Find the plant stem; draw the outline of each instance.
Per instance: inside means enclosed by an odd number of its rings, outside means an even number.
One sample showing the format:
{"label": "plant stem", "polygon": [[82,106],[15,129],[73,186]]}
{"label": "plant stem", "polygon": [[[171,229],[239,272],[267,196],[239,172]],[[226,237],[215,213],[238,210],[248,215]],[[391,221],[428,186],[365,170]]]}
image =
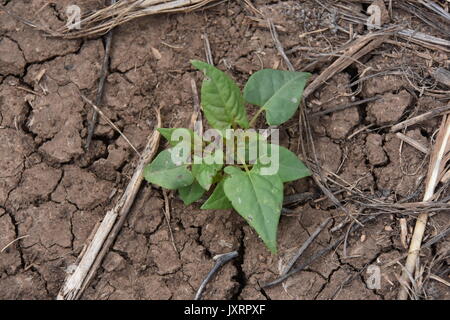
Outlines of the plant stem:
{"label": "plant stem", "polygon": [[249,124],[250,128],[253,127],[258,117],[264,110],[263,108],[260,108],[251,120]]}

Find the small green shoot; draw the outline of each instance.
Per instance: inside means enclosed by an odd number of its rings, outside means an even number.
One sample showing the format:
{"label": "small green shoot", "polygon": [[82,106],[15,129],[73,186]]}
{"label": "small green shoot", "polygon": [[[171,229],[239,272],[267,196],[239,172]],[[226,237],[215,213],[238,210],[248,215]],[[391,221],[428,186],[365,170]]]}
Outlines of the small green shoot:
{"label": "small green shoot", "polygon": [[[242,94],[235,82],[226,74],[213,66],[201,61],[193,60],[192,65],[206,74],[201,89],[201,104],[203,112],[209,124],[215,130],[213,135],[201,137],[189,129],[163,128],[158,130],[169,141],[171,148],[163,151],[144,169],[144,176],[147,181],[167,189],[178,190],[181,199],[187,206],[209,193],[209,197],[200,209],[219,210],[234,209],[253,227],[270,251],[277,253],[277,230],[283,202],[283,183],[310,176],[310,172],[294,153],[276,143],[269,142],[267,134],[256,133],[253,127],[259,115],[265,111],[266,121],[270,126],[277,126],[289,120],[298,109],[306,83],[310,77],[310,73],[264,69],[253,74],[246,84]],[[245,106],[246,102],[261,108],[249,122]]]}

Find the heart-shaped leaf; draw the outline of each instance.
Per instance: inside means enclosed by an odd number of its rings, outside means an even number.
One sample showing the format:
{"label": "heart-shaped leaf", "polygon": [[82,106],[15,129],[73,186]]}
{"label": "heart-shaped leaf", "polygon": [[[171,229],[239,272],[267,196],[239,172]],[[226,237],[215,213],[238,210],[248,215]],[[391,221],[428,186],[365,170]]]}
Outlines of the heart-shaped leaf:
{"label": "heart-shaped leaf", "polygon": [[[192,166],[192,173],[195,178],[198,182],[205,190],[209,190],[217,173],[222,169],[222,163],[215,163],[212,155],[209,155],[204,158],[200,158],[194,154],[194,163]],[[219,150],[215,152],[223,152]],[[223,154],[222,156],[222,161],[223,163]]]}
{"label": "heart-shaped leaf", "polygon": [[204,190],[201,185],[196,181],[194,181],[191,185],[184,187],[180,188],[179,191],[180,198],[182,199],[185,205],[189,205],[194,202],[200,199],[205,192],[205,188]]}
{"label": "heart-shaped leaf", "polygon": [[244,97],[247,102],[262,107],[266,112],[266,120],[269,125],[279,125],[290,119],[294,114],[299,106],[305,85],[311,74],[304,72],[296,72],[267,69],[256,71],[249,79],[244,88]]}
{"label": "heart-shaped leaf", "polygon": [[193,183],[194,179],[191,173],[187,168],[187,164],[183,163],[175,164],[172,159],[172,155],[169,149],[161,152],[153,161],[153,162],[146,166],[144,170],[144,178],[149,182],[160,186],[167,189],[177,189],[191,185]]}
{"label": "heart-shaped leaf", "polygon": [[[266,152],[260,152],[260,157],[254,167],[254,170],[257,170],[260,174],[262,168],[278,167],[277,173],[282,181],[283,183],[297,180],[311,175],[310,171],[300,159],[292,152],[287,148],[274,144],[267,144],[262,148],[266,148]],[[268,174],[268,170],[262,172]],[[278,166],[274,163],[278,161]],[[262,153],[266,156],[261,156]]]}
{"label": "heart-shaped leaf", "polygon": [[232,205],[228,198],[226,196],[223,188],[224,182],[223,180],[219,182],[211,195],[207,200],[201,207],[201,209],[210,210],[221,210],[232,209]]}
{"label": "heart-shaped leaf", "polygon": [[196,60],[190,61],[194,67],[204,72],[207,77],[203,82],[201,92],[201,103],[205,116],[212,127],[218,129],[224,129],[229,128],[236,123],[243,128],[248,128],[249,124],[244,106],[244,100],[239,88],[230,77],[220,70],[204,62]]}
{"label": "heart-shaped leaf", "polygon": [[283,185],[279,176],[277,175],[266,176],[260,175],[255,171],[242,171],[235,167],[226,167],[225,172],[230,175],[224,182],[224,190],[227,197],[231,202],[235,210],[253,227],[269,249],[276,254],[277,247],[276,243],[277,235],[277,229],[281,211],[283,199]]}

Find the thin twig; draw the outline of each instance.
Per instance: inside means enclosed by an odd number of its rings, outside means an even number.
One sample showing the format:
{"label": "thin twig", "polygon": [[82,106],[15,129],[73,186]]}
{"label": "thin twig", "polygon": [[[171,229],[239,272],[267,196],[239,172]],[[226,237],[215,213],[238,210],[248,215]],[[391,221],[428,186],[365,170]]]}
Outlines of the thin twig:
{"label": "thin twig", "polygon": [[417,141],[399,132],[397,132],[396,135],[399,139],[406,143],[425,154],[429,154],[429,149]]}
{"label": "thin twig", "polygon": [[274,25],[271,19],[267,19],[272,38],[278,51],[284,60],[287,66],[290,71],[295,71],[295,70],[292,64],[284,51],[283,47],[279,39],[278,34]]}
{"label": "thin twig", "polygon": [[193,97],[194,107],[194,111],[191,117],[191,124],[190,124],[195,133],[196,133],[200,136],[203,136],[203,126],[201,108],[196,83],[194,79],[191,79],[191,86]]}
{"label": "thin twig", "polygon": [[298,260],[301,256],[311,244],[320,233],[328,224],[331,220],[331,218],[327,218],[322,222],[310,236],[302,245],[297,252],[291,259],[287,264],[282,274],[283,275],[287,274]]}
{"label": "thin twig", "polygon": [[216,262],[214,266],[210,271],[202,282],[196,294],[194,299],[196,300],[200,300],[202,295],[205,288],[208,283],[219,269],[228,262],[237,257],[238,255],[238,251],[234,251],[232,252],[219,255],[218,255],[213,258]]}
{"label": "thin twig", "polygon": [[[98,106],[100,106],[102,101],[104,90],[105,81],[108,73],[108,69],[110,57],[110,52],[113,33],[113,28],[107,33],[106,38],[104,56],[101,70],[99,80],[95,103]],[[95,129],[98,119],[98,113],[95,109],[88,127],[88,135],[86,140],[85,149],[88,150],[94,134]],[[112,6],[116,3],[116,0],[110,0]]]}
{"label": "thin twig", "polygon": [[328,67],[313,81],[305,88],[303,95],[306,98],[333,76],[340,72],[359,59],[381,45],[389,36],[384,33],[371,33],[360,38],[356,39],[346,51]]}
{"label": "thin twig", "polygon": [[167,192],[164,188],[162,188],[162,192],[163,194],[165,207],[164,212],[165,219],[168,227],[171,239],[172,244],[174,248],[175,252],[177,252],[178,255],[179,253],[179,252],[176,246],[175,241],[170,223],[171,219],[170,207]]}
{"label": "thin twig", "polygon": [[29,237],[29,235],[26,235],[19,237],[13,240],[3,247],[0,251],[0,253],[2,253],[10,246],[16,242],[22,239]]}
{"label": "thin twig", "polygon": [[324,110],[319,112],[313,113],[308,116],[312,117],[316,117],[325,115],[339,111],[341,111],[349,108],[363,104],[368,102],[375,101],[382,98],[379,96],[374,96],[376,97],[372,97],[352,102],[347,104],[339,105],[335,107]]}
{"label": "thin twig", "polygon": [[395,132],[405,128],[430,119],[437,116],[445,114],[450,112],[450,104],[448,104],[448,105],[436,108],[420,115],[406,120],[395,125],[391,127],[390,131]]}
{"label": "thin twig", "polygon": [[92,106],[97,113],[115,130],[118,132],[131,147],[139,156],[141,156],[140,152],[137,150],[131,142],[115,124],[100,110],[101,109],[86,97],[83,95],[81,95],[82,99],[87,103]]}
{"label": "thin twig", "polygon": [[205,54],[206,58],[208,64],[213,65],[214,65],[214,63],[211,50],[209,39],[207,33],[204,33],[202,36],[202,37],[204,41]]}

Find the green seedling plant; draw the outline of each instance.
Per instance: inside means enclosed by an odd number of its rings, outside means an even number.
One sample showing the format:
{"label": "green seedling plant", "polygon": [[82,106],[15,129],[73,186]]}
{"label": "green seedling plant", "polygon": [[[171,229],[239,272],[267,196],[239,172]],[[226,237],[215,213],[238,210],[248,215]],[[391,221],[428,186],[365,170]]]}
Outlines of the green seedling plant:
{"label": "green seedling plant", "polygon": [[[264,69],[253,74],[248,80],[242,92],[233,80],[226,74],[213,66],[201,61],[193,60],[192,65],[205,74],[201,90],[201,104],[202,110],[209,124],[219,134],[213,139],[204,139],[193,130],[181,128],[161,128],[157,130],[168,140],[171,147],[161,152],[144,170],[144,177],[149,182],[171,190],[178,190],[180,198],[188,205],[198,200],[206,194],[210,195],[200,209],[215,210],[235,209],[257,233],[271,252],[277,253],[277,231],[283,203],[283,184],[309,176],[310,171],[298,157],[288,149],[268,141],[268,136],[251,130],[260,114],[264,112],[268,126],[278,126],[289,120],[295,113],[300,104],[304,88],[309,77],[310,73]],[[247,102],[260,108],[249,122],[245,106]],[[237,156],[237,163],[224,162],[224,157]],[[228,147],[226,153],[221,149],[224,144]],[[254,146],[257,152],[252,152]]]}

